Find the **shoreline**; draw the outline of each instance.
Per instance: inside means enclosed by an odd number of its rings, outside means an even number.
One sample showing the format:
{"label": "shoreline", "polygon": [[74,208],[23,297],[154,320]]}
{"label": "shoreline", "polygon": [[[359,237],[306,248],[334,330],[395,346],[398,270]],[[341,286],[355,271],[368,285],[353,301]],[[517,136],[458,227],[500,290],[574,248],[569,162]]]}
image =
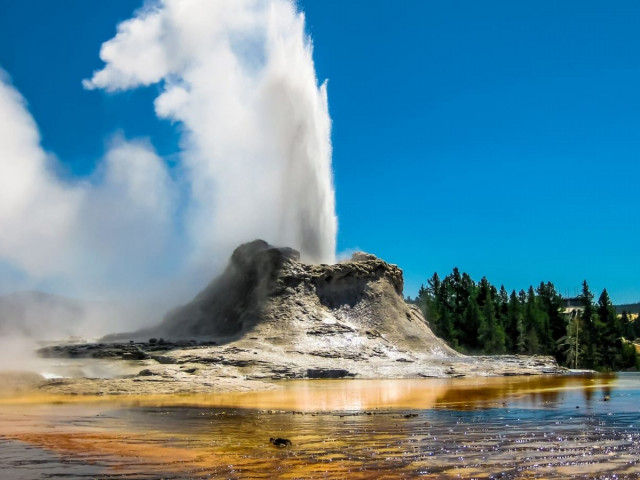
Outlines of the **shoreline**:
{"label": "shoreline", "polygon": [[6,411],[22,408],[76,407],[101,410],[105,408],[203,408],[229,410],[254,410],[269,414],[327,414],[345,412],[355,416],[437,408],[469,409],[497,407],[505,407],[507,401],[522,399],[526,397],[545,396],[551,392],[575,390],[597,390],[608,384],[614,384],[618,378],[615,374],[588,374],[576,373],[520,376],[448,378],[314,380],[286,380],[242,390],[219,390],[202,393],[133,393],[116,395],[74,394],[53,393],[36,389],[13,396],[0,396],[0,408]]}
{"label": "shoreline", "polygon": [[[524,369],[515,372],[512,365],[506,373],[498,369],[488,370],[479,366],[487,367],[488,357],[465,357],[466,363],[456,363],[452,370],[450,359],[439,366],[449,374],[439,376],[363,377],[332,379],[249,379],[243,376],[225,377],[210,376],[202,373],[198,375],[178,376],[179,371],[159,378],[155,375],[117,377],[104,379],[92,378],[65,378],[47,379],[32,372],[0,372],[0,405],[38,404],[47,403],[116,403],[126,405],[149,405],[156,404],[181,406],[196,405],[220,405],[228,407],[238,406],[232,402],[222,403],[220,399],[233,399],[241,404],[240,398],[244,395],[263,394],[272,399],[279,392],[290,390],[293,385],[307,396],[311,390],[317,395],[317,388],[321,386],[331,393],[335,385],[346,391],[357,391],[360,395],[363,386],[381,384],[400,386],[410,385],[420,391],[420,385],[443,386],[457,386],[485,384],[520,384],[545,382],[545,378],[563,378],[588,377],[595,372],[566,370],[550,371],[540,368],[536,370]],[[472,369],[465,375],[461,373],[466,368]],[[501,358],[503,365],[510,365]]]}

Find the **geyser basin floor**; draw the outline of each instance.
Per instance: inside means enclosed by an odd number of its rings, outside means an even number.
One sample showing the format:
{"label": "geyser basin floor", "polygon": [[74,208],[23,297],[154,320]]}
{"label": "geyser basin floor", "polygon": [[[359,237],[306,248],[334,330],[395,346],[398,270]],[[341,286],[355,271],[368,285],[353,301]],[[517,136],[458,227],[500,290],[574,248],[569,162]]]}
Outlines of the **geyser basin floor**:
{"label": "geyser basin floor", "polygon": [[[283,388],[269,392],[232,393],[217,395],[109,398],[99,402],[60,404],[4,405],[0,407],[0,441],[3,445],[0,462],[10,478],[44,478],[53,470],[59,478],[84,476],[104,478],[328,478],[393,478],[422,475],[427,478],[487,478],[502,474],[507,478],[591,478],[596,477],[637,478],[640,473],[640,414],[636,408],[640,399],[640,374],[627,374],[616,377],[576,376],[489,378],[480,379],[368,380],[283,382]],[[278,450],[267,442],[274,435],[290,438],[294,446]]]}

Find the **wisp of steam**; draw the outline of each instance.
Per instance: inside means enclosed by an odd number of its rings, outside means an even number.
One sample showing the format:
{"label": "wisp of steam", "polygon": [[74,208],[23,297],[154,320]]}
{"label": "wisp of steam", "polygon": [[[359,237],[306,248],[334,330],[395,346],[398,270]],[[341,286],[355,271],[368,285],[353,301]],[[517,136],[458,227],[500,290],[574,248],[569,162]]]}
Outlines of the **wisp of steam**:
{"label": "wisp of steam", "polygon": [[116,35],[101,46],[100,57],[105,65],[82,82],[84,89],[117,92],[157,84],[160,92],[153,105],[160,121],[172,121],[181,134],[179,163],[170,167],[146,139],[126,139],[126,132],[113,137],[107,152],[90,178],[61,181],[52,168],[57,159],[42,149],[36,124],[19,92],[11,84],[9,75],[0,70],[0,206],[0,293],[54,284],[58,293],[95,300],[128,295],[157,299],[164,308],[168,302],[183,300],[219,271],[236,245],[258,238],[300,250],[304,261],[330,263],[334,261],[337,224],[331,166],[330,122],[326,86],[317,82],[310,39],[305,30],[304,15],[289,0],[161,0],[149,3],[117,26]]}

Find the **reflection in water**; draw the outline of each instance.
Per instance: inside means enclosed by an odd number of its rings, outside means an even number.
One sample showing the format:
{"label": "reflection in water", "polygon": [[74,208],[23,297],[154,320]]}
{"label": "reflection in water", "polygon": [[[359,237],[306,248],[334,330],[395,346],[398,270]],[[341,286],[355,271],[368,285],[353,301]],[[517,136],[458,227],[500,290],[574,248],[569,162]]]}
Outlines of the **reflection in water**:
{"label": "reflection in water", "polygon": [[[40,478],[43,463],[56,471],[59,478],[95,477],[98,468],[100,478],[212,478],[393,478],[418,475],[435,478],[540,478],[595,477],[637,478],[640,474],[640,414],[637,407],[640,400],[640,375],[630,374],[617,377],[526,377],[443,380],[325,381],[287,382],[282,389],[267,392],[185,397],[141,398],[112,402],[45,404],[0,407],[0,464],[16,478]],[[292,448],[277,449],[268,443],[271,436],[291,438]]]}

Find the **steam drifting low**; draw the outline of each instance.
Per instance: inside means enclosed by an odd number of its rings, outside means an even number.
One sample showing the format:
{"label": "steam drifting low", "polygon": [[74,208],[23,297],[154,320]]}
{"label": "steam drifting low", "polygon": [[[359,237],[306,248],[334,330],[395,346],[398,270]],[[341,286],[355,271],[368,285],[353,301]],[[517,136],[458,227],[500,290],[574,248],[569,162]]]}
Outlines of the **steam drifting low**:
{"label": "steam drifting low", "polygon": [[173,121],[180,129],[182,150],[178,167],[170,170],[148,141],[116,137],[92,177],[69,184],[52,174],[51,163],[57,161],[41,149],[37,127],[18,91],[11,84],[7,74],[0,75],[0,213],[0,287],[6,292],[16,277],[24,284],[56,281],[63,291],[86,297],[104,297],[104,293],[121,294],[144,285],[146,293],[158,296],[175,287],[176,278],[186,285],[194,278],[210,277],[239,243],[257,238],[299,249],[307,262],[334,262],[336,223],[331,165],[330,122],[325,84],[318,86],[312,56],[312,45],[304,29],[304,16],[287,0],[256,1],[162,0],[145,6],[117,27],[117,35],[103,44],[99,55],[106,65],[82,83],[85,88],[115,92],[158,83],[162,89],[154,104],[157,117]]}

